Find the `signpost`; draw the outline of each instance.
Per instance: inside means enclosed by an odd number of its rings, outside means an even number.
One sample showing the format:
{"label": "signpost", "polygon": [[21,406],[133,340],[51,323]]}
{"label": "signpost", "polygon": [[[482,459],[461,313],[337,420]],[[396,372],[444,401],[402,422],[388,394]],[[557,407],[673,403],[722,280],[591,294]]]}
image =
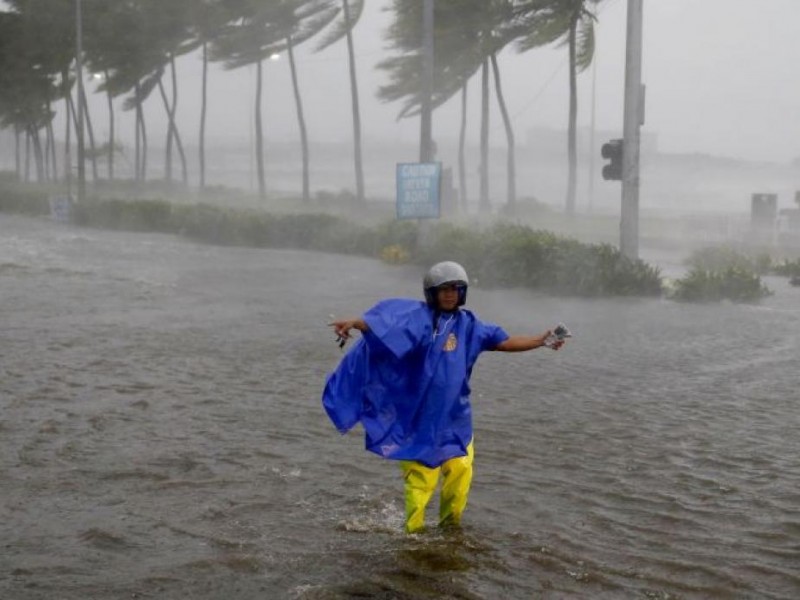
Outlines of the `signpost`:
{"label": "signpost", "polygon": [[438,219],[441,214],[440,192],[441,188],[441,163],[434,162],[430,163],[398,163],[396,167],[396,207],[398,219]]}

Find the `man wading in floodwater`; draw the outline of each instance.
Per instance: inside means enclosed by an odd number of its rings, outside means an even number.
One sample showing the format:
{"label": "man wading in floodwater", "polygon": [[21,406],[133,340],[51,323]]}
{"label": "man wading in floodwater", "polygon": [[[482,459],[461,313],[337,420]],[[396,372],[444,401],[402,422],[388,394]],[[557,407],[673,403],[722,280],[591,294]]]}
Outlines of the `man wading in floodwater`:
{"label": "man wading in floodwater", "polygon": [[360,330],[362,337],[327,378],[322,398],[323,406],[339,431],[344,434],[360,421],[365,431],[367,449],[386,458],[400,461],[405,483],[406,532],[418,532],[424,528],[425,509],[436,489],[441,472],[443,478],[440,501],[439,526],[444,527],[458,526],[465,508],[472,478],[473,444],[469,380],[473,366],[481,352],[491,350],[510,352],[527,351],[545,346],[557,350],[564,342],[564,338],[549,331],[537,336],[510,336],[499,326],[481,321],[471,311],[461,308],[467,299],[468,277],[462,266],[454,262],[442,262],[431,267],[423,281],[425,300],[389,299],[381,301],[359,318],[340,320],[330,323],[342,344],[349,338],[351,329]]}

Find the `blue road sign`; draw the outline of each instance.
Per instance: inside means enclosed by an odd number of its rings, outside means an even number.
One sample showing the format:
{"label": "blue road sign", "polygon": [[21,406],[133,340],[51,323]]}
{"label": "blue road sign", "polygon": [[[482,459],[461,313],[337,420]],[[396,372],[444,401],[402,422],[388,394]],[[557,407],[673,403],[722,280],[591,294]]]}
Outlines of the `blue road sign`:
{"label": "blue road sign", "polygon": [[398,163],[396,167],[396,184],[397,194],[396,198],[397,218],[402,219],[440,218],[440,210],[441,163]]}

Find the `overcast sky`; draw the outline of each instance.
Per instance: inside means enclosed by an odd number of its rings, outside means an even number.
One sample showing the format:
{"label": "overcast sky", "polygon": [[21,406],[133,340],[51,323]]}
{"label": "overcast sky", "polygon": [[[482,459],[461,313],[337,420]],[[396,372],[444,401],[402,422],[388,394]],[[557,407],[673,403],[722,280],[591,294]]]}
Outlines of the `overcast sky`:
{"label": "overcast sky", "polygon": [[[714,154],[760,161],[788,162],[800,156],[800,78],[797,66],[800,55],[800,0],[644,0],[644,81],[647,87],[646,132],[657,134],[661,151]],[[538,49],[521,56],[509,48],[500,57],[506,99],[521,144],[528,129],[538,127],[565,128],[567,119],[567,48]],[[345,47],[342,43],[318,55],[300,48],[298,65],[311,141],[348,140],[351,134],[350,100]],[[374,95],[384,76],[373,68],[387,53],[383,37],[390,17],[384,10],[388,0],[368,0],[364,18],[356,30],[355,43],[359,72],[365,139],[417,140],[418,120],[395,121],[399,106],[380,103]],[[597,129],[621,133],[626,12],[627,0],[606,0],[600,4],[597,31]],[[210,75],[209,137],[246,141],[251,131],[254,71],[251,67],[228,73],[215,64]],[[285,57],[265,65],[264,128],[268,139],[291,140],[298,138],[288,63]],[[195,144],[197,133],[200,60],[197,54],[180,59],[179,124],[186,143]],[[457,98],[435,113],[434,134],[439,139],[458,136],[459,105]],[[579,76],[579,126],[589,127],[592,101],[592,68]],[[469,141],[478,143],[478,76],[471,83]],[[153,132],[162,126],[163,110],[155,93],[146,107]],[[100,136],[108,130],[102,97],[91,101]],[[503,126],[496,108],[492,115],[492,141],[504,144]],[[120,135],[132,137],[132,112],[118,116]]]}

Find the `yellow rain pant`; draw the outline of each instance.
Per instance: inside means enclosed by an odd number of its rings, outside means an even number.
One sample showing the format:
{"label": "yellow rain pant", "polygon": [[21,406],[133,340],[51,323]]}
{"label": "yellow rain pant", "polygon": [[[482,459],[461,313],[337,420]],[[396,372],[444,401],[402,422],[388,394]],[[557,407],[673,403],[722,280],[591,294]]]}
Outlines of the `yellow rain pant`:
{"label": "yellow rain pant", "polygon": [[425,510],[435,491],[439,480],[440,471],[443,477],[440,499],[439,527],[451,527],[460,525],[461,517],[466,506],[473,473],[474,448],[471,441],[467,448],[468,455],[448,460],[439,467],[431,468],[415,461],[400,461],[404,478],[406,519],[406,532],[411,533],[420,531],[424,528]]}

